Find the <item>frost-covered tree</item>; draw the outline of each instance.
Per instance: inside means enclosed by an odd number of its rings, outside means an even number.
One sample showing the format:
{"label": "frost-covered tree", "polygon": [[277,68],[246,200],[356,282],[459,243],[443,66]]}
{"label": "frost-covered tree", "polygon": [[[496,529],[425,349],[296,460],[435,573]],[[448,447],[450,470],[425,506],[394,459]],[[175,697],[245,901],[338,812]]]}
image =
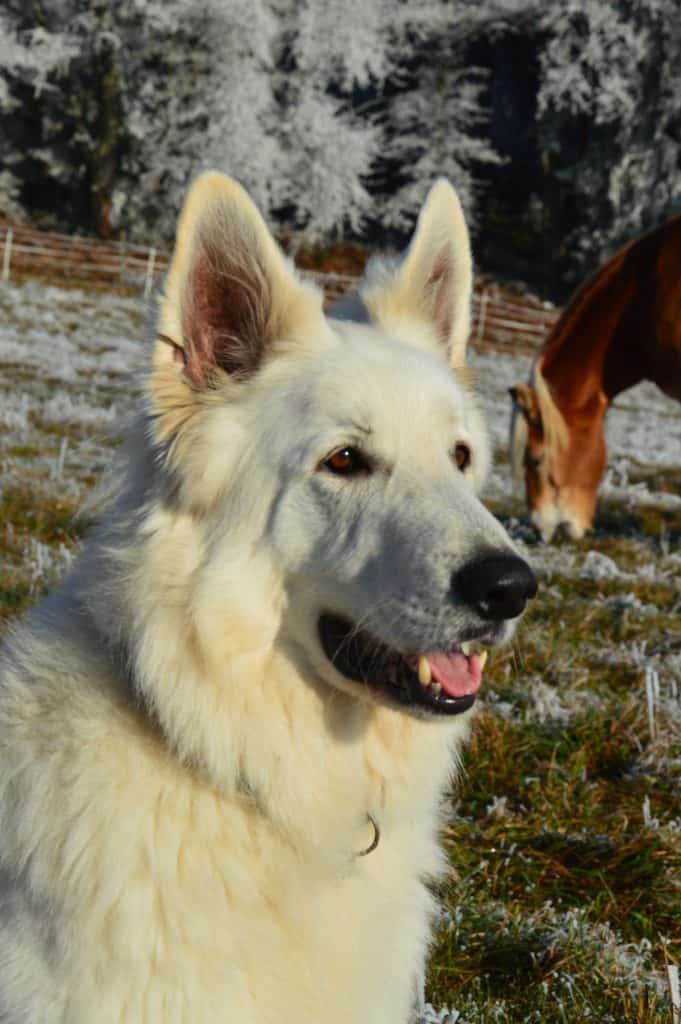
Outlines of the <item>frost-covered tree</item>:
{"label": "frost-covered tree", "polygon": [[[484,227],[508,232],[507,249],[521,239],[526,269],[549,253],[560,268],[557,278],[575,280],[621,242],[663,217],[681,197],[681,24],[677,0],[421,0],[173,0],[3,0],[0,16],[0,215],[26,213],[63,227],[162,241],[170,239],[183,192],[193,175],[211,164],[232,173],[252,192],[262,209],[283,226],[327,237],[391,228],[398,235],[410,226],[429,184],[439,175],[451,177],[472,217],[484,183],[504,186],[500,202],[484,200]],[[532,93],[515,112],[527,122],[494,130],[511,109],[498,82]],[[495,171],[499,138],[510,133],[526,147],[512,146],[511,189],[504,187],[505,165]],[[522,36],[531,69],[504,59],[504,40]]]}
{"label": "frost-covered tree", "polygon": [[425,0],[423,4],[407,6],[397,42],[396,73],[391,97],[386,104],[383,154],[392,168],[392,181],[397,187],[390,190],[383,213],[384,222],[402,231],[412,222],[422,200],[424,184],[443,174],[454,183],[470,220],[474,222],[476,198],[480,190],[480,169],[499,160],[486,132],[488,114],[485,97],[489,70],[470,65],[466,58],[468,44],[480,34],[499,31],[506,20],[512,20],[536,7],[537,0],[458,0],[457,4],[442,0]]}
{"label": "frost-covered tree", "polygon": [[281,163],[277,133],[280,120],[275,77],[278,25],[268,5],[260,0],[238,3],[221,0],[150,0],[137,0],[120,8],[116,19],[123,44],[119,59],[125,84],[125,103],[128,146],[116,199],[124,229],[133,234],[149,233],[151,224],[159,237],[170,237],[182,196],[190,179],[201,170],[215,165],[241,179],[264,209],[269,211],[279,198],[275,184]]}
{"label": "frost-covered tree", "polygon": [[419,6],[402,0],[329,0],[301,0],[288,8],[287,76],[280,94],[285,97],[283,136],[289,163],[285,175],[288,208],[294,211],[296,223],[325,234],[342,226],[356,233],[367,220],[403,233],[410,228],[421,204],[426,187],[439,175],[453,179],[470,213],[477,185],[476,165],[496,159],[480,128],[485,122],[480,69],[465,67],[461,60],[462,43],[490,17],[497,18],[537,0],[456,0],[425,0]]}
{"label": "frost-covered tree", "polygon": [[481,131],[485,118],[480,96],[484,88],[480,69],[462,69],[451,57],[441,40],[436,38],[431,46],[426,43],[425,54],[414,75],[411,87],[399,91],[388,105],[386,113],[386,138],[385,155],[392,164],[392,178],[397,187],[389,193],[385,205],[385,221],[390,226],[405,232],[418,209],[425,182],[444,175],[454,183],[469,218],[473,217],[476,187],[475,164],[492,162],[497,158]]}
{"label": "frost-covered tree", "polygon": [[681,17],[677,0],[549,0],[540,21],[547,38],[541,57],[542,79],[538,100],[540,138],[547,169],[559,183],[565,205],[574,208],[573,223],[564,244],[569,249],[573,280],[605,258],[615,247],[660,220],[681,198]]}
{"label": "frost-covered tree", "polygon": [[322,5],[315,0],[296,0],[278,5],[283,28],[282,51],[279,69],[279,91],[283,107],[281,134],[283,156],[280,201],[294,225],[320,235],[347,230],[359,232],[374,205],[365,183],[380,146],[380,132],[371,113],[356,110],[356,95],[363,90],[380,88],[391,67],[388,51],[392,41],[390,16],[395,10],[395,0],[376,0],[371,5],[361,0],[330,0]]}
{"label": "frost-covered tree", "polygon": [[50,0],[29,4],[11,0],[0,24],[0,150],[5,168],[19,165],[11,180],[3,178],[4,192],[16,200],[18,180],[24,206],[35,211],[52,208],[63,222],[106,233],[111,229],[146,238],[153,227],[162,238],[171,236],[180,198],[191,176],[211,163],[220,162],[247,181],[265,207],[274,127],[272,61],[269,56],[271,15],[259,0],[246,4],[221,0]]}
{"label": "frost-covered tree", "polygon": [[21,22],[18,9],[9,3],[6,10],[0,14],[0,115],[4,129],[0,134],[0,162],[3,169],[0,173],[0,214],[18,217],[21,213],[20,197],[22,182],[26,174],[26,153],[18,143],[22,134],[19,128],[23,120],[22,103],[31,95],[39,101],[52,87],[51,80],[61,77],[78,54],[78,48],[68,32],[51,32],[40,24],[20,32]]}
{"label": "frost-covered tree", "polygon": [[0,27],[0,157],[13,176],[14,194],[28,210],[59,209],[65,222],[76,221],[107,233],[109,217],[108,198],[119,167],[118,157],[124,139],[121,84],[117,77],[116,56],[119,42],[115,34],[111,9],[107,0],[46,0],[30,3],[7,0]]}
{"label": "frost-covered tree", "polygon": [[488,160],[494,156],[477,131],[483,118],[476,69],[462,69],[455,60],[470,8],[469,0],[427,0],[418,6],[403,0],[346,0],[301,0],[290,5],[287,47],[289,70],[282,94],[285,98],[284,135],[288,157],[287,198],[299,224],[322,233],[343,226],[357,233],[366,220],[402,231],[410,229],[428,185],[439,175],[451,176],[467,201],[473,194],[473,159]]}
{"label": "frost-covered tree", "polygon": [[[9,0],[0,28],[0,114],[5,140],[0,149],[6,171],[0,186],[8,201],[20,195],[26,208],[52,210],[65,220],[99,231],[122,231],[129,235],[170,235],[181,195],[192,175],[207,165],[220,166],[241,179],[264,209],[288,225],[321,235],[361,231],[367,220],[381,220],[402,228],[411,221],[429,182],[438,174],[452,175],[466,197],[473,194],[473,161],[492,156],[479,132],[479,92],[474,73],[456,67],[456,39],[474,7],[469,0],[429,0],[417,10],[404,0],[251,0],[43,0],[29,4]],[[484,0],[482,6],[497,8],[504,0]]]}

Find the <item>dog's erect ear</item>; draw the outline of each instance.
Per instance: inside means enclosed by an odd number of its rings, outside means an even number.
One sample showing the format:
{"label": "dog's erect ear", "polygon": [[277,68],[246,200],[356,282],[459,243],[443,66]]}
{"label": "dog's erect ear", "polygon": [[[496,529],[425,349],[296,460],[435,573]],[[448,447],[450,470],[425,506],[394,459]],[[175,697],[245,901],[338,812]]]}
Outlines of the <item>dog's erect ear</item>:
{"label": "dog's erect ear", "polygon": [[184,378],[195,389],[210,384],[220,373],[244,379],[257,370],[270,339],[283,333],[302,302],[311,300],[310,289],[299,282],[247,193],[233,180],[215,171],[199,176],[187,195],[178,224],[175,248],[160,307],[156,364],[176,361],[183,367]]}
{"label": "dog's erect ear", "polygon": [[472,262],[468,232],[460,202],[452,186],[441,178],[431,189],[419,216],[415,232],[405,257],[391,280],[387,284],[367,291],[365,301],[374,319],[389,331],[401,322],[417,319],[433,327],[436,338],[447,348],[451,363],[454,367],[463,365],[470,328],[470,311],[472,288]]}
{"label": "dog's erect ear", "polygon": [[521,383],[509,388],[509,393],[514,404],[523,415],[528,423],[537,424],[540,420],[540,412],[538,400],[536,393],[533,388],[529,385]]}

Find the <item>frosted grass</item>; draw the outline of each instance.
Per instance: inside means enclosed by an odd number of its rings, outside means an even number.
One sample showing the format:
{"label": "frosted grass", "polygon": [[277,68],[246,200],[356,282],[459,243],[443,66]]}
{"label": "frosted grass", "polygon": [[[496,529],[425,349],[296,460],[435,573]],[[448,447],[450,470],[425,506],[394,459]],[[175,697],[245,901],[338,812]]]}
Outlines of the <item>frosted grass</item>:
{"label": "frosted grass", "polygon": [[28,282],[0,286],[0,465],[3,487],[18,486],[43,487],[52,479],[83,496],[111,459],[111,448],[119,436],[120,427],[139,398],[140,370],[147,352],[144,327],[148,312],[140,298]]}

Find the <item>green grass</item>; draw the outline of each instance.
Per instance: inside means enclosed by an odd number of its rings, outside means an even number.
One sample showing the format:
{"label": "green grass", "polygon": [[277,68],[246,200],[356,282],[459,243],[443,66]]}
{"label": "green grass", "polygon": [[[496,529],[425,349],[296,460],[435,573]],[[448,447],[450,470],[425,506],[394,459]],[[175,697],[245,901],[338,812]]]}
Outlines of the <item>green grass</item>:
{"label": "green grass", "polygon": [[[589,1021],[646,1024],[671,1024],[671,1009],[664,981],[665,962],[681,963],[681,719],[660,723],[661,734],[653,743],[649,734],[643,667],[623,656],[637,642],[661,657],[681,653],[678,570],[652,580],[640,576],[640,568],[663,561],[659,526],[679,530],[681,519],[651,508],[637,513],[609,507],[599,516],[594,534],[563,549],[579,563],[586,551],[596,550],[615,560],[628,577],[600,580],[552,571],[524,621],[514,649],[493,655],[486,676],[486,692],[464,760],[465,772],[455,794],[456,811],[445,834],[453,878],[441,893],[445,907],[430,965],[427,988],[432,1005],[454,1006],[468,1024],[493,1021],[555,1023]],[[533,679],[553,688],[564,712],[540,720],[532,694]],[[625,595],[633,595],[649,608],[644,614],[627,612]],[[643,820],[646,799],[655,822]]]}
{"label": "green grass", "polygon": [[68,498],[53,493],[45,492],[38,496],[34,490],[15,484],[6,486],[0,492],[0,521],[4,526],[5,537],[15,537],[28,536],[47,544],[68,543],[71,547],[82,538],[89,524],[82,516],[76,503]]}
{"label": "green grass", "polygon": [[[41,490],[18,484],[6,484],[0,491],[0,638],[7,623],[29,607],[49,586],[57,576],[56,569],[63,560],[63,553],[76,550],[89,524],[73,500],[50,492],[43,486]],[[48,556],[45,570],[40,572],[35,560],[35,544],[41,545]],[[55,562],[55,571],[50,568],[51,562]]]}

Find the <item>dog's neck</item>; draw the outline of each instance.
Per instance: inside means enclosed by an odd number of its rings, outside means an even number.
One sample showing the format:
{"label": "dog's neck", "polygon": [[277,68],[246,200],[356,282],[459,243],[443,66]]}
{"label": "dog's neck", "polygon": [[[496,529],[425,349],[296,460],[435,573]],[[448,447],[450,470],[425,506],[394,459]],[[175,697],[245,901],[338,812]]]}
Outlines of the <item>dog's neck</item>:
{"label": "dog's neck", "polygon": [[[245,552],[243,565],[231,559],[234,594],[217,591],[210,578],[196,580],[203,553],[190,550],[191,530],[183,531],[182,519],[158,508],[141,517],[137,512],[114,523],[86,552],[84,579],[97,579],[97,587],[81,596],[111,652],[113,670],[136,715],[142,709],[170,755],[191,767],[205,784],[246,805],[302,849],[309,845],[342,865],[373,845],[374,837],[370,817],[382,831],[380,849],[390,842],[391,829],[404,827],[404,817],[422,813],[429,818],[452,768],[452,753],[467,730],[460,720],[427,721],[338,692],[299,664],[289,648],[281,648],[281,625],[285,596],[271,566],[252,549]],[[168,551],[182,553],[169,567]],[[116,636],[111,634],[111,621],[118,623]]]}
{"label": "dog's neck", "polygon": [[[417,721],[401,712],[370,705],[331,691],[325,684],[297,677],[290,662],[275,650],[264,660],[258,680],[265,693],[269,677],[284,680],[284,692],[266,695],[273,703],[271,718],[264,714],[259,725],[247,726],[250,710],[247,701],[241,703],[241,721],[236,721],[230,698],[214,703],[215,682],[189,673],[184,680],[172,677],[171,665],[154,680],[138,676],[134,658],[120,646],[113,661],[116,675],[136,714],[143,712],[158,742],[167,748],[169,756],[190,762],[199,783],[220,790],[227,798],[239,801],[256,815],[260,823],[288,836],[296,848],[326,859],[331,870],[344,872],[355,861],[358,865],[389,843],[392,829],[406,827],[402,805],[409,806],[413,821],[413,806],[421,807],[425,817],[431,817],[451,767],[452,740],[458,731],[451,723]],[[195,704],[192,734],[181,736],[154,710],[160,705],[153,695],[166,681],[168,692],[180,696],[186,687],[186,702]],[[205,756],[219,734],[221,751]],[[251,735],[250,745],[239,750],[239,736]],[[308,768],[303,774],[291,775],[289,770],[302,764]],[[259,733],[261,742],[253,752],[251,738]],[[290,745],[296,745],[297,758],[289,757]],[[423,758],[423,746],[427,745],[431,759]],[[213,695],[206,705],[206,690]],[[277,727],[287,721],[284,733]]]}

